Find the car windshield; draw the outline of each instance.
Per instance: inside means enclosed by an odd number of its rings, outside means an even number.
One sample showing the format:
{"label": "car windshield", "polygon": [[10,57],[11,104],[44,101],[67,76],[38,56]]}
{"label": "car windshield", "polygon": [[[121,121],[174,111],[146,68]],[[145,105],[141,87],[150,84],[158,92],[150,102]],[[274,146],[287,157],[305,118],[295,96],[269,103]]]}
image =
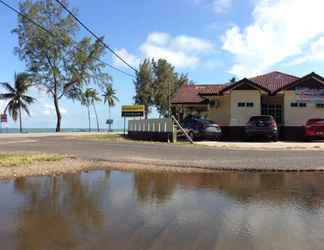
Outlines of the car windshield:
{"label": "car windshield", "polygon": [[260,121],[267,122],[272,121],[272,117],[268,116],[255,116],[250,118],[250,122]]}
{"label": "car windshield", "polygon": [[215,123],[213,122],[208,120],[200,119],[198,120],[197,121],[205,125],[211,124]]}

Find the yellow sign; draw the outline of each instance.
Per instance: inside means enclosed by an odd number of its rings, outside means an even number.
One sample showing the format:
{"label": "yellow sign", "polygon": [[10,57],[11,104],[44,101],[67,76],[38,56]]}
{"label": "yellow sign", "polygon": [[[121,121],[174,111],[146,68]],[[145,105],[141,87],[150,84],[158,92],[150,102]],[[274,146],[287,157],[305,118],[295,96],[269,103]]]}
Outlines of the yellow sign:
{"label": "yellow sign", "polygon": [[136,117],[136,116],[140,117],[144,115],[145,109],[144,105],[124,105],[126,106],[122,106],[122,117]]}
{"label": "yellow sign", "polygon": [[122,106],[122,112],[144,112],[144,105],[124,105],[126,106]]}

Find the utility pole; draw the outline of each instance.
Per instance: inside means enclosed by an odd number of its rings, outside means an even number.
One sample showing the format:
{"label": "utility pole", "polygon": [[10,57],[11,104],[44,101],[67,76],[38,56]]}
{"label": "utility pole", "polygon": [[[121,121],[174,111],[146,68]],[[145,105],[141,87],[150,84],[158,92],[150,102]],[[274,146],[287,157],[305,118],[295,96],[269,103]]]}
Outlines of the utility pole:
{"label": "utility pole", "polygon": [[171,85],[169,80],[168,82],[168,115],[170,119],[171,117]]}

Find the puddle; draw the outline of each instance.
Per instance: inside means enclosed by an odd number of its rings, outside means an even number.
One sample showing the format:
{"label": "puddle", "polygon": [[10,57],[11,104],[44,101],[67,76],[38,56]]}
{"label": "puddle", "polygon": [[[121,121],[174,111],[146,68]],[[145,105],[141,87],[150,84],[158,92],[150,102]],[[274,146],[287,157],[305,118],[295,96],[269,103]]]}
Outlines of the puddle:
{"label": "puddle", "polygon": [[1,249],[35,250],[54,249],[136,249],[140,250],[147,249],[207,250],[214,249],[277,249],[323,249],[324,239],[324,173],[229,173],[197,174],[128,172],[108,171],[96,171],[82,174],[51,177],[22,178],[12,181],[0,181],[0,235]]}

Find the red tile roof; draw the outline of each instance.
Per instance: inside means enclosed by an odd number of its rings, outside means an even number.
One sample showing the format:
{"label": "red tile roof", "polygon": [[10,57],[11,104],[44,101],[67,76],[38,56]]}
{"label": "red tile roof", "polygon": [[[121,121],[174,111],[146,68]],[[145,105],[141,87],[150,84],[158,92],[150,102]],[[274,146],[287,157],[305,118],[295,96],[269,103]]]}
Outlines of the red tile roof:
{"label": "red tile roof", "polygon": [[193,103],[200,103],[204,101],[204,99],[199,95],[202,88],[204,88],[204,86],[196,85],[183,85],[177,92],[173,98],[172,101],[173,104],[177,104],[182,103],[180,104]]}
{"label": "red tile roof", "polygon": [[[234,87],[241,82],[245,80],[249,81],[251,84],[255,83],[255,86],[265,90],[274,95],[278,91],[279,91],[287,87],[301,79],[299,77],[283,73],[276,71],[270,73],[262,75],[257,76],[249,79],[243,79],[235,83],[221,84],[213,84],[203,85],[201,84],[184,86],[179,89],[176,94],[172,101],[173,104],[202,103],[205,99],[202,97],[205,95],[216,95],[221,93],[223,91],[230,90],[232,86]],[[310,76],[315,77],[311,73]],[[324,81],[324,77],[320,79]]]}
{"label": "red tile roof", "polygon": [[267,89],[272,93],[279,89],[280,89],[286,86],[299,79],[299,77],[294,76],[283,73],[276,71],[270,73],[262,75],[261,75],[248,79],[263,87]]}
{"label": "red tile roof", "polygon": [[199,85],[204,87],[202,88],[201,89],[199,93],[201,95],[214,95],[219,94],[219,92],[227,85],[225,84],[211,84],[207,85]]}

